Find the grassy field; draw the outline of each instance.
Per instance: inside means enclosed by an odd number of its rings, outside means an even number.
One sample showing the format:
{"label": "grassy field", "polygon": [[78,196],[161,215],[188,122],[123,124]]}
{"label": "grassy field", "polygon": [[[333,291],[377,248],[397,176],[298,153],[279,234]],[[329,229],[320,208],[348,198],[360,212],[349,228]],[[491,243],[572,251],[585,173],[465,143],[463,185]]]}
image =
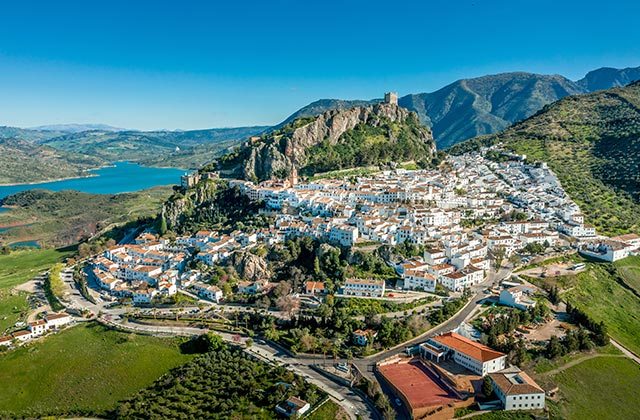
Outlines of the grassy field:
{"label": "grassy field", "polygon": [[573,276],[575,283],[568,291],[563,294],[564,298],[587,313],[596,321],[604,321],[607,326],[611,336],[633,352],[640,353],[640,300],[631,292],[618,283],[608,271],[606,265],[589,263],[586,271]]}
{"label": "grassy field", "polygon": [[633,288],[636,292],[640,293],[640,256],[632,256],[634,257],[629,257],[614,263],[618,270],[621,276],[629,287]]}
{"label": "grassy field", "polygon": [[556,374],[553,378],[560,388],[561,394],[563,399],[559,405],[560,416],[567,419],[604,419],[609,418],[626,419],[637,418],[640,405],[636,394],[640,386],[640,366],[627,358],[594,358],[581,363]]}
{"label": "grassy field", "polygon": [[24,415],[37,415],[75,412],[98,413],[113,408],[118,401],[149,385],[168,370],[189,360],[190,356],[181,354],[175,340],[127,334],[108,330],[98,324],[89,324],[75,327],[41,341],[5,354],[0,354],[0,418],[3,411]]}
{"label": "grassy field", "polygon": [[324,403],[315,411],[306,418],[309,420],[336,420],[347,419],[348,417],[341,407],[333,401],[329,399]]}
{"label": "grassy field", "polygon": [[61,262],[66,257],[71,255],[73,250],[68,248],[59,250],[52,249],[36,250],[25,250],[15,251],[8,255],[0,255],[0,289],[4,289],[24,283],[32,278],[40,272],[45,270],[57,262]]}
{"label": "grassy field", "polygon": [[28,311],[27,293],[21,292],[13,292],[8,289],[0,289],[0,335],[3,335],[3,331],[12,326],[17,322],[25,319]]}

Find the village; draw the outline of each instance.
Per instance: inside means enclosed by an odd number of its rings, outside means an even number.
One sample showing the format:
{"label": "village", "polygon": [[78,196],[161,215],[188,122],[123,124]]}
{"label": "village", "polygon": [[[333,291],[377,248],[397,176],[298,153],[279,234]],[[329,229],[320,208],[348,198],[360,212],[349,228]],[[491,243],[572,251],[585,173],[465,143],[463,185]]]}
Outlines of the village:
{"label": "village", "polygon": [[[385,262],[396,275],[392,278],[346,278],[332,294],[343,299],[371,299],[383,301],[419,301],[425,309],[436,309],[449,299],[470,299],[472,303],[438,326],[397,348],[382,351],[370,362],[338,360],[333,368],[316,368],[348,384],[358,376],[372,375],[393,398],[397,409],[409,418],[448,418],[476,402],[481,410],[543,410],[548,393],[525,372],[508,362],[508,354],[487,344],[486,324],[521,312],[538,319],[534,329],[517,332],[531,348],[548,339],[552,334],[565,335],[557,318],[543,313],[536,303],[547,292],[511,273],[515,267],[536,258],[578,252],[592,259],[611,262],[639,252],[640,237],[632,234],[613,238],[598,236],[594,228],[586,225],[577,205],[564,193],[555,175],[544,165],[528,165],[525,157],[487,149],[479,153],[448,157],[441,169],[408,170],[400,168],[357,177],[299,182],[295,173],[287,180],[256,183],[231,179],[228,184],[262,206],[260,211],[274,221],[268,228],[224,233],[202,230],[190,235],[163,238],[152,230],[144,230],[127,243],[118,244],[91,258],[83,270],[92,294],[103,302],[104,320],[115,319],[128,312],[127,304],[144,310],[182,295],[208,308],[237,309],[236,296],[262,296],[271,293],[278,285],[267,280],[242,279],[230,288],[210,283],[210,271],[227,263],[233,254],[281,244],[293,239],[306,237],[344,249],[363,249],[410,244],[421,252],[404,258],[397,254]],[[0,345],[18,345],[75,322],[67,313],[46,313],[26,328],[0,339]],[[329,295],[324,281],[307,281],[298,289],[289,291],[291,298],[318,307]],[[350,345],[370,350],[379,332],[368,329],[353,330]],[[310,408],[306,402],[295,398],[280,405],[276,411],[286,416],[300,416]],[[216,176],[184,175],[183,188],[187,189]],[[299,365],[314,366],[316,360],[290,356]],[[560,268],[570,274],[584,268],[579,264]],[[109,303],[117,306],[117,316],[109,315]],[[494,400],[482,398],[490,387]],[[365,373],[370,363],[374,364],[373,371]],[[196,309],[192,312],[206,313],[207,309]]]}

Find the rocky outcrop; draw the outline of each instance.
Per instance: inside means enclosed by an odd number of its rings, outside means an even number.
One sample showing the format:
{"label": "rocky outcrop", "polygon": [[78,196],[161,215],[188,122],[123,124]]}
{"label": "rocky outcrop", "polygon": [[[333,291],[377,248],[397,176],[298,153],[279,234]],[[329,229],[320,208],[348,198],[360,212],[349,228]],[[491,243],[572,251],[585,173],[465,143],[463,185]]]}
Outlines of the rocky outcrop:
{"label": "rocky outcrop", "polygon": [[[241,171],[235,173],[245,179],[258,180],[288,177],[294,167],[299,168],[304,166],[308,158],[307,154],[309,149],[325,141],[331,144],[339,143],[343,135],[361,124],[365,124],[374,127],[379,127],[385,124],[404,123],[410,120],[419,125],[417,115],[405,109],[393,104],[380,103],[371,106],[357,107],[341,110],[332,110],[325,112],[308,122],[304,120],[297,120],[279,130],[264,136],[260,141],[245,145],[250,150],[245,150],[243,162],[238,162]],[[435,151],[431,132],[427,127],[421,126],[416,133],[416,141],[430,145],[429,149],[431,153]],[[389,141],[394,142],[393,134],[390,129],[387,136]]]}
{"label": "rocky outcrop", "polygon": [[268,280],[272,274],[269,269],[267,261],[264,258],[247,251],[237,251],[232,254],[229,261],[230,265],[234,268],[240,277],[249,281]]}
{"label": "rocky outcrop", "polygon": [[212,199],[215,195],[218,188],[217,184],[213,182],[200,182],[193,188],[181,193],[177,192],[164,203],[162,210],[162,215],[165,219],[167,223],[167,227],[171,230],[181,230],[177,228],[181,225],[185,217],[189,216],[192,212],[204,203]]}

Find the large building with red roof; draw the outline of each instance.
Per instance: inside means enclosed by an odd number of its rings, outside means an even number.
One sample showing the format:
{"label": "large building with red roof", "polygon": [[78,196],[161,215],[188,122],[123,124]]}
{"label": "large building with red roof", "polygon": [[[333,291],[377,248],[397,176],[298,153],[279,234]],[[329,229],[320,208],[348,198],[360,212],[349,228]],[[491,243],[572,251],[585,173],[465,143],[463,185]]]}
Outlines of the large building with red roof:
{"label": "large building with red roof", "polygon": [[412,418],[420,418],[431,412],[436,411],[448,406],[453,407],[461,402],[460,398],[433,372],[419,359],[401,360],[378,364],[377,370],[394,392],[404,403]]}
{"label": "large building with red roof", "polygon": [[449,332],[431,338],[420,346],[420,352],[423,357],[437,362],[451,358],[458,364],[475,373],[483,376],[489,373],[496,372],[505,368],[506,364],[506,355],[489,347],[453,332]]}

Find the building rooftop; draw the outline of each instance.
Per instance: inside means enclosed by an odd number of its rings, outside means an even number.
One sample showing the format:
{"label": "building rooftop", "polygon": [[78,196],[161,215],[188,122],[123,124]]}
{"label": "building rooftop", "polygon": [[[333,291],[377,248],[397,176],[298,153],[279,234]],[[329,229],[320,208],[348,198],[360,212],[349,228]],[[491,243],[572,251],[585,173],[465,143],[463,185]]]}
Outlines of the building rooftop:
{"label": "building rooftop", "polygon": [[472,358],[481,362],[485,362],[504,356],[504,353],[494,350],[489,347],[477,342],[473,341],[454,332],[449,332],[432,338],[432,340],[447,347],[451,348]]}
{"label": "building rooftop", "polygon": [[544,390],[530,377],[523,371],[516,367],[511,367],[501,371],[488,374],[505,395],[533,394],[538,393],[544,393]]}

